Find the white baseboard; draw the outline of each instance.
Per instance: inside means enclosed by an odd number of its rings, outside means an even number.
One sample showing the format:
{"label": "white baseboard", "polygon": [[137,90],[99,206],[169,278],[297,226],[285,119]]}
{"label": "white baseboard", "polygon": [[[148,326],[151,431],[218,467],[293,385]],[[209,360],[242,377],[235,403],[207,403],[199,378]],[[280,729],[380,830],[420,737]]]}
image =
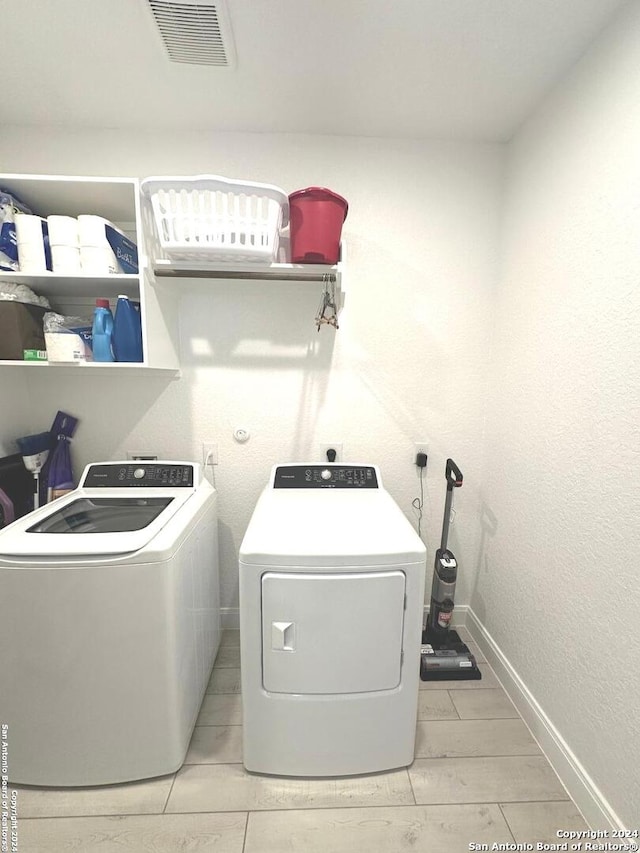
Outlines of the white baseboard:
{"label": "white baseboard", "polygon": [[625,829],[625,827],[554,725],[474,612],[471,607],[461,607],[454,611],[466,609],[467,617],[466,627],[492,667],[503,686],[573,800],[591,829]]}
{"label": "white baseboard", "polygon": [[239,630],[240,625],[239,620],[239,608],[226,608],[224,607],[220,609],[222,630]]}

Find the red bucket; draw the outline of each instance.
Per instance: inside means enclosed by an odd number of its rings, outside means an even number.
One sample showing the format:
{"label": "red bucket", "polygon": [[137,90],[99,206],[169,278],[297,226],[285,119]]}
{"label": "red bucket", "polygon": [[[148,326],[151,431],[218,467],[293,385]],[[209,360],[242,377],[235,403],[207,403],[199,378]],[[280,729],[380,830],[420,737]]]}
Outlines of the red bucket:
{"label": "red bucket", "polygon": [[291,252],[293,263],[325,264],[330,265],[338,262],[340,255],[340,245],[342,225],[347,216],[348,204],[344,198],[328,189],[320,187],[311,187],[294,192],[289,196],[290,214]]}

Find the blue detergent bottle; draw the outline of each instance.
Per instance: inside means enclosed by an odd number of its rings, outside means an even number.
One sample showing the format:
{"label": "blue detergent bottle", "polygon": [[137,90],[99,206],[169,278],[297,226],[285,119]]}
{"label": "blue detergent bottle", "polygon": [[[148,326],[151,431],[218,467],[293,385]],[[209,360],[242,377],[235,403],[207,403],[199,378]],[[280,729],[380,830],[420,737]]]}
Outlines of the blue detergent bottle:
{"label": "blue detergent bottle", "polygon": [[114,356],[112,350],[112,340],[114,324],[113,316],[107,299],[96,299],[96,306],[94,310],[94,317],[92,331],[92,336],[93,358],[94,362],[114,362]]}
{"label": "blue detergent bottle", "polygon": [[140,303],[130,299],[125,295],[119,295],[116,306],[113,336],[113,348],[115,360],[119,362],[142,362],[143,358],[142,335],[140,309]]}

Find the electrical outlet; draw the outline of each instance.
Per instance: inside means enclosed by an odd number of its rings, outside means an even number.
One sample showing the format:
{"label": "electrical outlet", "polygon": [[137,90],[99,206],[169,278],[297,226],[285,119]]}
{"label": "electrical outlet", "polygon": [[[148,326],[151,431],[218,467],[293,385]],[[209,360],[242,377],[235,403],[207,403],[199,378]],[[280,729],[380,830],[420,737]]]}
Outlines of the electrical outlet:
{"label": "electrical outlet", "polygon": [[202,443],[202,462],[203,466],[213,466],[218,464],[218,443],[207,441]]}
{"label": "electrical outlet", "polygon": [[[429,455],[429,440],[422,440],[414,443],[414,447],[413,454],[411,461],[413,465],[415,465],[418,452],[419,453],[423,453]],[[418,469],[418,470],[420,474],[420,469]]]}
{"label": "electrical outlet", "polygon": [[148,461],[156,461],[158,458],[158,456],[154,454],[141,452],[131,452],[127,451],[127,460]]}
{"label": "electrical outlet", "polygon": [[342,442],[325,442],[319,444],[319,451],[320,461],[323,463],[328,461],[327,456],[327,451],[333,448],[336,452],[336,457],[334,461],[337,463],[342,462],[343,452],[343,446]]}

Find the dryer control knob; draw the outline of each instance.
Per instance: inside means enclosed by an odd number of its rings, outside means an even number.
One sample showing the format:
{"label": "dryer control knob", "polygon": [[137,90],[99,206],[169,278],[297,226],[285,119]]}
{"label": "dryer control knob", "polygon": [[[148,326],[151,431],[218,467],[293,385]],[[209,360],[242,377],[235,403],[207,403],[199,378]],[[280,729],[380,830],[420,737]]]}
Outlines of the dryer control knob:
{"label": "dryer control knob", "polygon": [[133,471],[134,478],[139,479],[143,478],[145,475],[145,469],[141,468],[138,468]]}
{"label": "dryer control knob", "polygon": [[332,476],[332,474],[330,470],[329,469],[325,469],[321,471],[321,478],[324,480],[330,480]]}

